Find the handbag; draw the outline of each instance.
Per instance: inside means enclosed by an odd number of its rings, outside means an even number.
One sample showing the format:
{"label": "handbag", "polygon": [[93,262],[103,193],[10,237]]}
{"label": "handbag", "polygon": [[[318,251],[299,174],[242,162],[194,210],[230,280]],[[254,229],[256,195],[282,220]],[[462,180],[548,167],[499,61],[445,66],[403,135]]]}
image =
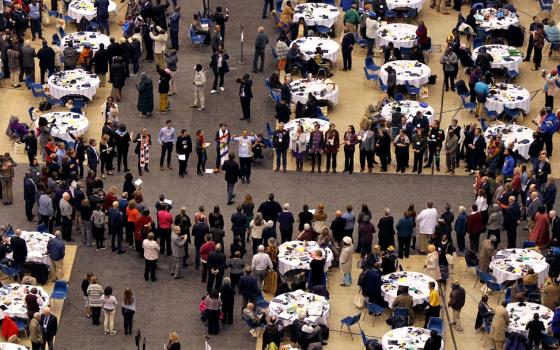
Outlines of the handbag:
{"label": "handbag", "polygon": [[361,288],[355,293],[353,301],[355,306],[359,309],[363,309],[365,306],[365,299],[361,292]]}

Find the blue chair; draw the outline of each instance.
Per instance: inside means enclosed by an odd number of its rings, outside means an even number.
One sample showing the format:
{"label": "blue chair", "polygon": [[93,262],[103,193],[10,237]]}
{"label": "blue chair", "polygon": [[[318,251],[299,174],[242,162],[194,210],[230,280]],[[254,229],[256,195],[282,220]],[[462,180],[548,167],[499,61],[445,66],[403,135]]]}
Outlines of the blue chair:
{"label": "blue chair", "polygon": [[388,85],[385,85],[379,77],[378,83],[379,81],[380,89],[384,92],[386,92],[388,89]]}
{"label": "blue chair", "polygon": [[549,335],[545,333],[543,333],[542,338],[542,343],[546,345],[550,348],[555,348],[559,346],[560,345],[558,340],[552,336]]}
{"label": "blue chair", "polygon": [[63,280],[56,280],[55,283],[52,294],[51,295],[51,300],[53,300],[60,299],[64,301],[67,298],[68,294],[68,282]]}
{"label": "blue chair", "polygon": [[489,281],[494,282],[496,281],[494,276],[491,275],[483,272],[481,271],[477,268],[475,268],[476,270],[477,278],[473,287],[473,289],[480,280],[481,283],[485,283]]}
{"label": "blue chair", "polygon": [[331,30],[330,28],[325,26],[319,25],[316,26],[316,31],[318,32],[320,37],[328,37]]}
{"label": "blue chair", "polygon": [[192,26],[192,24],[189,30],[189,38],[191,39],[192,47],[194,47],[198,44],[201,49],[204,43],[205,37],[206,36],[196,34]]}
{"label": "blue chair", "polygon": [[484,106],[484,111],[486,116],[489,118],[496,121],[498,114],[496,111],[492,111],[488,110],[486,106]]}
{"label": "blue chair", "polygon": [[353,316],[348,316],[342,319],[340,322],[341,323],[340,332],[342,332],[342,328],[343,326],[347,326],[349,334],[350,334],[352,340],[353,340],[353,336],[350,327],[356,324],[358,324],[358,325],[361,331],[361,327],[359,323],[361,317],[361,313],[359,313]]}
{"label": "blue chair", "polygon": [[404,18],[408,20],[414,20],[418,18],[418,10],[415,8],[409,8],[406,13],[403,14],[403,18]]}
{"label": "blue chair", "polygon": [[28,113],[31,121],[34,122],[36,118],[34,117],[33,113],[35,109],[36,108],[32,106],[28,109]]}
{"label": "blue chair", "polygon": [[57,46],[60,46],[61,44],[61,40],[58,34],[57,33],[53,33],[52,38],[52,43]]}
{"label": "blue chair", "polygon": [[93,21],[89,23],[86,28],[86,31],[97,31],[98,27],[99,29],[99,24],[97,22]]}
{"label": "blue chair", "polygon": [[59,13],[56,11],[50,11],[49,9],[48,14],[49,16],[53,17],[57,17],[57,18],[59,17]]}
{"label": "blue chair", "polygon": [[34,97],[37,98],[44,98],[45,94],[45,93],[41,84],[32,84],[31,86],[31,90]]}
{"label": "blue chair", "polygon": [[396,11],[390,10],[386,12],[385,16],[385,20],[388,21],[392,19],[392,20],[396,20],[397,19],[397,15]]}
{"label": "blue chair", "polygon": [[270,122],[266,122],[266,130],[269,137],[273,137],[275,133],[275,131],[274,131],[269,123]]}
{"label": "blue chair", "polygon": [[504,301],[505,299],[506,304],[509,304],[511,301],[511,290],[512,292],[511,286],[510,288],[506,288],[505,297]]}
{"label": "blue chair", "polygon": [[15,323],[18,328],[18,336],[23,330],[23,334],[24,332],[26,338],[29,336],[27,330],[29,327],[28,320],[26,319],[17,318],[13,318],[14,323]]}
{"label": "blue chair", "polygon": [[257,296],[256,301],[256,307],[260,309],[264,309],[268,308],[269,304],[269,302],[265,300],[265,299],[261,292],[261,295]]}
{"label": "blue chair", "polygon": [[18,281],[20,276],[20,271],[17,267],[13,266],[9,266],[5,264],[1,264],[0,262],[0,271],[4,274],[11,278],[15,281]]}
{"label": "blue chair", "polygon": [[374,62],[373,57],[369,56],[365,58],[365,68],[370,71],[376,71],[380,70],[381,67],[376,65]]}
{"label": "blue chair", "polygon": [[26,87],[29,89],[31,88],[31,84],[32,85],[36,82],[30,77],[32,76],[26,76],[25,83]]}
{"label": "blue chair", "polygon": [[494,292],[498,292],[500,293],[498,299],[498,305],[500,302],[501,296],[505,287],[505,286],[499,283],[491,281],[487,281],[486,284],[488,288]]}
{"label": "blue chair", "polygon": [[444,334],[443,333],[443,319],[438,317],[431,317],[428,322],[427,327],[427,329],[432,330],[436,332],[440,335]]}
{"label": "blue chair", "polygon": [[206,17],[200,17],[200,22],[201,24],[205,24],[210,25],[212,21],[211,20],[210,18]]}
{"label": "blue chair", "polygon": [[473,40],[473,49],[475,49],[485,44],[483,38],[479,37],[475,37]]}
{"label": "blue chair", "polygon": [[536,246],[535,242],[530,241],[526,240],[523,243],[523,249],[530,248],[532,248]]}
{"label": "blue chair", "polygon": [[410,317],[408,308],[404,308],[398,307],[394,309],[393,316],[398,317],[404,317],[406,320],[406,325],[409,326],[410,324]]}
{"label": "blue chair", "polygon": [[401,47],[400,50],[401,54],[403,59],[409,59],[412,55],[412,50],[411,48]]}
{"label": "blue chair", "polygon": [[353,3],[353,1],[351,0],[341,0],[339,4],[343,11],[348,11]]}
{"label": "blue chair", "polygon": [[477,30],[476,37],[482,39],[483,42],[486,42],[488,38],[491,38],[489,34],[482,28],[478,27]]}
{"label": "blue chair", "polygon": [[519,109],[510,109],[506,107],[505,106],[503,114],[511,122],[512,122],[518,118],[521,112],[520,113]]}
{"label": "blue chair", "polygon": [[63,38],[67,35],[66,34],[63,28],[61,27],[59,27],[59,31],[61,38]]}
{"label": "blue chair", "polygon": [[328,5],[336,6],[335,3],[335,1],[333,0],[326,0],[322,2]]}
{"label": "blue chair", "polygon": [[506,84],[507,83],[508,83],[515,79],[519,76],[519,72],[514,70],[507,70],[504,76]]}
{"label": "blue chair", "polygon": [[420,93],[420,88],[410,85],[406,81],[405,86],[408,94],[413,95],[418,99],[418,97]]}
{"label": "blue chair", "polygon": [[319,119],[326,121],[330,121],[329,120],[323,113],[320,107],[317,107],[316,114],[316,118]]}
{"label": "blue chair", "polygon": [[478,11],[479,10],[483,9],[484,8],[484,4],[482,3],[476,3],[474,4],[473,4],[471,8]]}
{"label": "blue chair", "polygon": [[79,107],[72,107],[70,111],[71,111],[71,113],[83,114],[82,111],[83,110]]}
{"label": "blue chair", "polygon": [[363,318],[365,321],[365,317],[369,314],[372,314],[373,318],[373,321],[372,326],[374,326],[377,317],[378,317],[382,316],[385,310],[385,308],[384,308],[379,305],[365,301],[366,307],[366,312],[364,312],[364,316]]}
{"label": "blue chair", "polygon": [[553,5],[553,1],[551,0],[539,0],[539,4],[541,12],[545,12],[546,11],[550,13],[552,11]]}
{"label": "blue chair", "polygon": [[372,338],[368,338],[365,334],[363,330],[360,330],[361,335],[363,344],[364,345],[364,349],[367,349],[370,343],[378,343],[376,339]]}
{"label": "blue chair", "polygon": [[475,102],[466,101],[466,100],[465,96],[461,95],[460,94],[460,98],[462,102],[463,108],[467,109],[472,110],[476,109],[477,106]]}
{"label": "blue chair", "polygon": [[396,93],[395,95],[395,99],[396,101],[400,101],[404,100],[404,98],[403,94],[399,93]]}
{"label": "blue chair", "polygon": [[83,98],[79,97],[73,99],[73,107],[78,108],[82,108],[86,106],[86,102]]}
{"label": "blue chair", "polygon": [[44,233],[49,233],[49,231],[47,225],[43,224],[39,224],[38,226],[37,224],[36,230],[37,232]]}
{"label": "blue chair", "polygon": [[367,68],[365,67],[364,66],[364,71],[366,79],[365,83],[364,81],[364,86],[367,81],[380,81],[379,79],[379,75],[373,73],[369,73]]}

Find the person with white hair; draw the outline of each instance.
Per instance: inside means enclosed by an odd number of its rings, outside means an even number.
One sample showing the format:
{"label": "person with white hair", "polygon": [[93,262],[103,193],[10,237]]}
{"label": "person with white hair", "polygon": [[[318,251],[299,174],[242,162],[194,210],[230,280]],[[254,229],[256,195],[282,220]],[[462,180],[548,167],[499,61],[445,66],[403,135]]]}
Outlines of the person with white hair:
{"label": "person with white hair", "polygon": [[419,249],[418,249],[421,254],[426,254],[429,239],[434,232],[438,221],[438,214],[437,209],[433,207],[433,201],[427,201],[426,208],[421,211],[416,218],[417,226],[419,229],[419,233],[418,237]]}
{"label": "person with white hair", "polygon": [[61,215],[62,223],[62,238],[67,241],[71,242],[74,240],[71,238],[72,232],[72,218],[73,208],[70,202],[71,197],[69,192],[64,192],[60,200],[59,205],[59,210]]}
{"label": "person with white hair", "polygon": [[257,66],[259,58],[261,59],[259,72],[263,72],[264,67],[265,55],[265,50],[269,42],[268,37],[263,27],[259,25],[258,29],[258,33],[255,42],[255,50],[253,64],[253,73],[258,73]]}
{"label": "person with white hair", "polygon": [[242,315],[244,320],[252,327],[249,332],[255,337],[259,336],[257,335],[256,329],[265,325],[266,323],[266,315],[258,310],[253,303],[248,303],[246,307],[243,310]]}
{"label": "person with white hair", "polygon": [[61,237],[61,230],[55,230],[54,237],[49,240],[47,244],[47,252],[50,258],[51,264],[51,272],[50,270],[51,279],[53,282],[64,277],[64,267],[63,263],[65,255],[65,244]]}
{"label": "person with white hair", "polygon": [[293,225],[295,221],[293,214],[290,211],[290,206],[288,202],[283,205],[283,211],[278,214],[278,219],[279,227],[281,238],[281,243],[292,240],[293,230]]}
{"label": "person with white hair", "polygon": [[265,248],[263,245],[259,245],[257,250],[257,254],[252,257],[251,267],[254,275],[257,279],[258,285],[260,290],[262,290],[264,280],[268,269],[273,269],[273,264],[271,260],[269,255],[265,253]]}
{"label": "person with white hair", "polygon": [[312,229],[310,224],[306,223],[303,226],[303,231],[298,235],[297,239],[301,241],[316,241],[316,239],[317,233],[313,230]]}
{"label": "person with white hair", "polygon": [[323,340],[320,326],[311,326],[306,323],[305,318],[306,314],[306,310],[302,309],[298,309],[297,312],[298,318],[294,321],[292,325],[292,329],[296,331],[303,339],[299,339],[299,343],[304,342],[306,346],[301,347],[306,348],[308,344],[315,342],[319,342],[323,345],[327,345],[327,342]]}
{"label": "person with white hair", "polygon": [[42,326],[42,335],[44,343],[42,349],[46,349],[46,345],[48,344],[48,349],[53,350],[53,340],[57,333],[57,328],[58,324],[57,319],[55,315],[51,314],[51,310],[50,307],[45,307],[43,310],[43,314],[40,318],[40,323]]}
{"label": "person with white hair", "polygon": [[35,312],[29,323],[29,336],[32,346],[31,350],[40,350],[42,346],[43,342],[42,332],[41,327],[40,321],[41,315],[39,312]]}
{"label": "person with white hair", "polygon": [[268,240],[271,238],[277,239],[277,235],[275,225],[273,221],[269,219],[266,223],[265,228],[263,229],[263,233],[262,237],[263,239],[263,245],[266,247],[264,248],[268,247]]}
{"label": "person with white hair", "polygon": [[174,226],[173,231],[171,235],[171,246],[172,254],[174,261],[173,267],[171,273],[174,279],[179,279],[183,278],[182,270],[185,253],[184,247],[187,242],[188,234],[182,234],[180,226]]}
{"label": "person with white hair", "polygon": [[353,250],[354,250],[351,237],[346,236],[342,239],[343,247],[340,256],[339,261],[341,273],[343,274],[343,281],[340,285],[344,287],[349,287],[352,283],[352,278],[351,274],[353,263],[352,258],[353,260]]}

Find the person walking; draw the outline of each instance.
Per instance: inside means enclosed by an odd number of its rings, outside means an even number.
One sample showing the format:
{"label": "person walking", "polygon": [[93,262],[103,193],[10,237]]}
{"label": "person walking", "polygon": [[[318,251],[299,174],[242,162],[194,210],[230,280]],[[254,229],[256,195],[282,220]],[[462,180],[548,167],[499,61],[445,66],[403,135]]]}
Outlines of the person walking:
{"label": "person walking", "polygon": [[172,49],[177,50],[179,50],[179,29],[180,19],[181,17],[180,12],[181,8],[178,6],[176,6],[173,11],[169,16],[169,26],[170,40]]}
{"label": "person walking", "polygon": [[[265,55],[265,51],[269,41],[267,34],[264,31],[264,27],[260,26],[258,28],[258,33],[255,40],[255,50],[253,64],[253,73],[261,72],[262,73],[264,69]],[[259,56],[261,60],[260,67],[257,71],[257,67]]]}
{"label": "person walking", "polygon": [[55,282],[55,281],[64,277],[64,268],[63,263],[65,255],[65,244],[61,237],[61,231],[58,230],[54,232],[54,237],[49,240],[47,244],[47,252],[49,257],[51,261],[51,271],[50,273],[51,281]]}
{"label": "person walking", "polygon": [[180,279],[184,278],[182,270],[183,264],[183,259],[185,255],[185,251],[184,247],[187,242],[188,234],[181,235],[181,227],[177,226],[173,226],[173,231],[171,235],[171,247],[173,259],[173,267],[171,273],[173,279]]}
{"label": "person walking", "polygon": [[99,24],[99,31],[104,34],[108,36],[110,35],[109,14],[109,4],[110,4],[109,0],[94,0],[94,6],[96,9],[96,17]]}
{"label": "person walking", "polygon": [[212,68],[214,75],[214,80],[212,90],[209,92],[214,95],[217,91],[218,86],[221,92],[225,91],[224,86],[224,75],[229,72],[229,68],[228,64],[229,54],[225,53],[222,46],[220,44],[217,51],[213,52],[211,58],[210,67]]}
{"label": "person walking", "polygon": [[[194,101],[192,105],[189,106],[192,108],[197,108],[198,111],[201,111],[205,109],[205,100],[204,93],[206,81],[206,74],[201,64],[197,64],[195,67],[195,73],[193,81]],[[222,79],[223,81],[223,76]]]}
{"label": "person walking", "polygon": [[245,120],[249,123],[251,120],[251,112],[250,108],[251,100],[253,96],[251,88],[252,86],[252,81],[250,78],[249,74],[244,74],[242,78],[236,80],[236,82],[240,84],[239,93],[241,105],[243,116],[240,120]]}
{"label": "person walking", "polygon": [[157,261],[159,256],[160,248],[158,244],[154,239],[154,235],[153,232],[149,232],[146,239],[145,238],[142,244],[142,247],[144,251],[145,266],[144,277],[145,281],[151,280],[153,282],[157,281],[155,273],[157,266]]}
{"label": "person walking", "polygon": [[167,166],[169,170],[174,170],[171,166],[171,155],[175,144],[177,139],[175,127],[173,129],[171,120],[167,120],[165,126],[161,128],[158,134],[158,142],[161,146],[160,165],[160,170],[163,171],[164,169],[163,165],[166,154],[167,154]]}
{"label": "person walking", "polygon": [[452,310],[452,320],[451,324],[457,331],[461,332],[463,331],[462,324],[460,318],[460,313],[465,304],[465,298],[466,296],[465,289],[459,285],[459,281],[456,280],[452,282],[452,291],[451,289],[448,305]]}
{"label": "person walking", "polygon": [[235,156],[233,153],[229,153],[228,160],[223,163],[222,168],[225,172],[225,179],[227,186],[227,194],[228,200],[227,204],[230,205],[234,203],[233,199],[235,196],[234,191],[234,187],[241,175],[240,169],[238,164],[235,160]]}
{"label": "person walking", "polygon": [[136,309],[136,301],[133,293],[131,288],[127,287],[124,292],[123,301],[121,311],[123,316],[124,324],[124,335],[132,335],[133,323],[133,319]]}

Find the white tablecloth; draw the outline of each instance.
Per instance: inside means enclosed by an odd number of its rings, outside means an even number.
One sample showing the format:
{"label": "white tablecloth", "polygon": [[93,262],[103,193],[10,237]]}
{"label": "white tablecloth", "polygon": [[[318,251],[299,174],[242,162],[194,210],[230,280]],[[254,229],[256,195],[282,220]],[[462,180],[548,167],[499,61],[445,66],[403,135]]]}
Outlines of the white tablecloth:
{"label": "white tablecloth", "polygon": [[498,251],[491,262],[489,266],[492,270],[492,274],[498,283],[502,283],[506,281],[514,281],[526,274],[527,270],[532,267],[539,277],[539,287],[543,285],[548,273],[549,265],[541,254],[533,250],[515,248],[517,249],[506,249]]}
{"label": "white tablecloth", "polygon": [[311,93],[319,100],[328,100],[334,105],[338,104],[339,94],[338,86],[330,79],[316,79],[301,79],[293,81],[290,84],[292,92],[292,99],[294,103],[299,102],[303,104],[307,103],[309,93]]}
{"label": "white tablecloth", "polygon": [[[429,298],[429,291],[428,282],[436,282],[434,279],[427,275],[417,272],[403,271],[401,272],[397,272],[382,276],[382,284],[381,291],[385,300],[388,304],[390,308],[397,296],[398,287],[401,285],[409,287],[409,293],[412,297],[414,306],[422,304]],[[436,290],[437,288],[437,282],[436,284]]]}
{"label": "white tablecloth", "polygon": [[[485,48],[487,53],[489,53],[493,58],[493,62],[491,62],[491,68],[497,69],[505,67],[509,70],[512,70],[518,72],[519,70],[519,65],[523,58],[521,52],[517,48],[504,45],[484,45],[475,49],[472,54],[472,59],[476,60],[478,54],[481,48]],[[519,55],[510,56],[510,50],[513,51],[519,52]]]}
{"label": "white tablecloth", "polygon": [[[17,283],[13,283],[0,288],[0,319],[3,319],[5,316],[21,318],[27,319],[27,309],[24,303],[25,296],[34,286],[26,285],[21,285]],[[35,286],[37,289],[37,295],[41,297],[43,301],[43,306],[40,307],[41,311],[44,307],[49,305],[49,295],[45,292],[43,288],[39,286]]]}
{"label": "white tablecloth", "polygon": [[386,0],[387,9],[392,10],[396,8],[414,8],[418,10],[419,11],[421,10],[423,6],[424,0]]}
{"label": "white tablecloth", "polygon": [[[503,9],[497,10],[493,8],[485,8],[487,9],[478,10],[475,16],[476,21],[479,26],[480,27],[487,31],[498,30],[507,30],[511,25],[518,26],[519,24],[519,19],[516,14]],[[502,19],[498,19],[497,15],[498,11],[504,14],[504,16]],[[508,12],[507,14],[504,12]]]}
{"label": "white tablecloth", "polygon": [[401,107],[401,113],[407,118],[407,122],[411,122],[414,117],[418,111],[420,111],[427,116],[430,124],[434,121],[434,109],[425,102],[416,101],[412,100],[404,100],[402,101],[394,101],[384,106],[381,112],[382,117],[387,121],[391,122],[392,118],[392,114],[396,107]]}
{"label": "white tablecloth", "polygon": [[314,124],[317,123],[320,125],[320,129],[323,133],[329,129],[330,123],[324,120],[316,118],[296,118],[298,119],[293,119],[288,122],[284,125],[284,129],[290,133],[290,138],[296,131],[298,125],[302,125],[307,138],[307,142],[309,142],[310,132],[314,130]]}
{"label": "white tablecloth", "polygon": [[535,313],[540,314],[540,319],[545,326],[546,332],[549,332],[553,316],[553,311],[546,307],[535,303],[526,302],[522,305],[516,302],[507,305],[506,308],[509,314],[510,322],[508,328],[508,332],[516,332],[528,336],[528,332],[526,328],[527,323],[532,320]]}
{"label": "white tablecloth", "polygon": [[95,94],[100,82],[96,74],[91,74],[81,69],[75,69],[73,70],[69,70],[56,73],[48,78],[48,86],[50,95],[57,99],[69,95],[79,95],[84,96],[91,100]]}
{"label": "white tablecloth", "polygon": [[[51,134],[53,137],[61,139],[68,142],[74,142],[70,134],[74,136],[80,136],[85,134],[89,127],[89,120],[84,115],[70,112],[54,112],[40,116],[47,119],[50,123],[53,119],[55,121],[51,129]],[[38,128],[38,118],[35,127]]]}
{"label": "white tablecloth", "polygon": [[328,300],[321,296],[312,293],[308,293],[301,290],[298,290],[293,292],[282,294],[274,298],[269,304],[269,316],[276,316],[283,324],[285,326],[291,325],[297,318],[297,309],[304,309],[310,315],[305,318],[306,322],[311,325],[327,325],[329,314],[330,305]]}
{"label": "white tablecloth", "polygon": [[522,156],[526,159],[530,158],[528,153],[530,146],[533,141],[532,135],[536,131],[527,127],[513,124],[514,125],[495,125],[488,127],[485,133],[485,138],[487,142],[489,141],[491,136],[494,135],[501,134],[504,144],[508,145],[512,142],[514,142],[513,150],[518,152]]}
{"label": "white tablecloth", "polygon": [[27,350],[27,348],[23,346],[17,344],[11,343],[0,342],[0,350]]}
{"label": "white tablecloth", "polygon": [[[110,43],[110,38],[102,33],[94,32],[87,32],[76,32],[68,34],[62,38],[61,43],[61,48],[63,49],[69,46],[69,42],[72,41],[74,46],[78,46],[77,50],[81,52],[85,42],[91,43],[91,47],[94,53],[99,49],[99,44],[103,43],[106,50]],[[75,44],[78,43],[78,45]]]}
{"label": "white tablecloth", "polygon": [[293,22],[298,22],[299,18],[303,18],[308,26],[314,26],[319,25],[331,28],[336,22],[339,15],[339,10],[334,6],[328,4],[318,3],[306,3],[297,6],[293,18]]}
{"label": "white tablecloth", "polygon": [[323,58],[335,63],[338,59],[339,45],[335,40],[330,39],[318,37],[306,37],[295,40],[294,42],[298,44],[299,48],[303,54],[305,60],[309,60],[310,58],[314,57],[315,53],[317,47],[321,47],[323,51]]}
{"label": "white tablecloth", "polygon": [[393,42],[395,48],[409,48],[413,47],[416,43],[417,38],[416,33],[417,26],[409,24],[401,23],[393,23],[380,26],[377,32],[376,46],[387,46],[389,42]]}
{"label": "white tablecloth", "polygon": [[[74,0],[69,4],[68,9],[67,15],[75,20],[79,23],[83,16],[90,22],[97,14],[96,9],[93,1],[89,0]],[[108,12],[112,12],[116,10],[116,3],[111,0],[109,2]]]}
{"label": "white tablecloth", "polygon": [[[404,327],[390,330],[382,336],[382,346],[383,350],[422,350],[426,342],[430,336],[430,330],[417,327]],[[442,340],[441,350],[445,348]]]}
{"label": "white tablecloth", "polygon": [[[27,231],[23,231],[20,237],[26,241],[27,249],[28,250],[26,262],[38,263],[45,264],[50,266],[50,257],[46,254],[48,241],[52,238],[54,238],[54,235],[48,233],[32,232]],[[7,258],[12,259],[13,253],[8,253],[6,256]]]}
{"label": "white tablecloth", "polygon": [[[485,105],[488,110],[497,112],[498,114],[503,112],[505,106],[510,109],[523,109],[527,114],[530,110],[530,94],[528,90],[513,84],[501,84],[498,86],[490,86],[490,92],[495,91],[498,93],[494,94],[490,93],[487,98]],[[504,86],[507,88],[502,90],[500,86]]]}
{"label": "white tablecloth", "polygon": [[419,88],[428,82],[429,77],[431,73],[430,67],[417,61],[411,60],[398,60],[396,61],[388,62],[381,67],[379,74],[381,80],[385,85],[387,82],[387,73],[385,69],[390,65],[396,70],[397,80],[397,85],[405,85],[406,81],[408,84]]}
{"label": "white tablecloth", "polygon": [[[279,272],[283,275],[290,270],[301,269],[309,270],[310,268],[309,264],[312,259],[312,252],[319,249],[322,251],[325,262],[325,272],[330,267],[333,259],[333,254],[330,248],[319,248],[316,241],[309,241],[305,242],[301,241],[289,241],[280,245],[278,257],[279,263]],[[306,242],[308,246],[304,246]]]}

